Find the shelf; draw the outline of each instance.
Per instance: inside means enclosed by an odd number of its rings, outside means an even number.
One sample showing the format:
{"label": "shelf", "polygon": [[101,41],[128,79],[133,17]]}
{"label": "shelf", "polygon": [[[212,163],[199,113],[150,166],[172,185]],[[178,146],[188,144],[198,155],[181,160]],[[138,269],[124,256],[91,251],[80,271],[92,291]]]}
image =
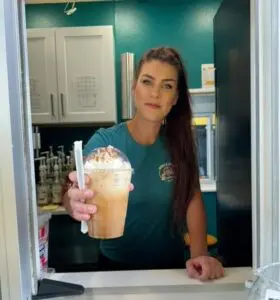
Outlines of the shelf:
{"label": "shelf", "polygon": [[211,88],[203,88],[193,89],[189,89],[190,94],[204,94],[215,93],[215,87]]}
{"label": "shelf", "polygon": [[216,192],[216,181],[214,180],[208,179],[204,178],[206,179],[200,179],[201,192]]}
{"label": "shelf", "polygon": [[63,215],[67,214],[67,213],[64,207],[63,207],[59,205],[45,205],[47,206],[38,207],[38,213],[40,214],[47,213],[51,213],[53,215]]}
{"label": "shelf", "polygon": [[[197,116],[193,117],[193,125],[196,126],[207,126],[208,124],[209,118],[211,118],[210,116],[206,117],[200,116],[195,117]],[[216,123],[216,118],[214,114],[212,116],[212,125],[215,125]]]}

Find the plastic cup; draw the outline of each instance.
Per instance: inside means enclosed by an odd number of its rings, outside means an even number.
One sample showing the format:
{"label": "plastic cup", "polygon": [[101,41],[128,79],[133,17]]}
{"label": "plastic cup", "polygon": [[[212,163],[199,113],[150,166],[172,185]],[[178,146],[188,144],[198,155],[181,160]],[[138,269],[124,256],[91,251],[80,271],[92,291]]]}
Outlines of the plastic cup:
{"label": "plastic cup", "polygon": [[129,186],[131,181],[132,169],[129,161],[125,154],[113,147],[109,146],[110,147],[99,148],[95,149],[89,156],[85,158],[85,172],[91,179],[90,188],[94,193],[94,197],[86,202],[89,204],[93,204],[97,206],[97,211],[90,219],[87,223],[88,225],[88,235],[93,238],[104,239],[111,239],[123,236],[128,204],[129,192]]}

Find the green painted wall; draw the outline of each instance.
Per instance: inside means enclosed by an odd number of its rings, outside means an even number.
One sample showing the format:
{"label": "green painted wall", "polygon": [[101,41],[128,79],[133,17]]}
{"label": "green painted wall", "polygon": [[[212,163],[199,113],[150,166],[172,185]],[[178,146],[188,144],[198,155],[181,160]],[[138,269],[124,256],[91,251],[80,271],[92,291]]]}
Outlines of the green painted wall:
{"label": "green painted wall", "polygon": [[75,26],[114,25],[115,31],[115,40],[118,110],[119,116],[121,107],[120,102],[121,97],[120,64],[120,55],[124,52],[133,52],[136,56],[137,61],[148,48],[162,45],[166,45],[174,47],[178,49],[182,55],[189,73],[189,84],[190,88],[199,88],[201,85],[201,63],[213,63],[213,18],[222,0],[172,0],[130,1],[115,2],[78,3],[76,13],[71,16],[66,16],[63,12],[65,4],[35,5],[27,5],[26,12],[27,28],[31,28]]}

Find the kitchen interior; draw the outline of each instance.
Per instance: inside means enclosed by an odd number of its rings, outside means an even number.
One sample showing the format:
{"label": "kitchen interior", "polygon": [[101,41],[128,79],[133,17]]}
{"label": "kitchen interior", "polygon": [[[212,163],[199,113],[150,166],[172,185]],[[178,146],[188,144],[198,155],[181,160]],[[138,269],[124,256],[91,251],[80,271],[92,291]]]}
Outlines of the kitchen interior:
{"label": "kitchen interior", "polygon": [[[199,166],[203,199],[206,207],[209,251],[220,256],[227,267],[252,266],[251,234],[250,113],[250,8],[249,1],[231,0],[162,0],[78,1],[26,0],[27,38],[35,168],[36,172],[37,194],[41,262],[56,273],[98,271],[99,242],[81,233],[80,224],[67,215],[60,203],[60,186],[66,175],[75,168],[73,153],[73,141],[80,140],[87,141],[98,128],[107,127],[133,117],[133,100],[130,90],[136,63],[147,49],[164,45],[174,47],[182,54],[187,70],[194,115],[193,124],[196,132],[199,154]],[[239,20],[232,13],[238,11]],[[186,248],[189,239],[186,235]],[[242,249],[243,256],[238,255]]]}

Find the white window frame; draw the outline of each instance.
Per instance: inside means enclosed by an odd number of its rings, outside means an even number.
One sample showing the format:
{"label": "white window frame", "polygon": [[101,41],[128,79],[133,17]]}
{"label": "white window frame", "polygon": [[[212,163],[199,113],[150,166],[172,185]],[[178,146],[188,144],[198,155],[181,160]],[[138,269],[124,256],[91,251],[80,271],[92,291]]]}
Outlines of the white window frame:
{"label": "white window frame", "polygon": [[280,260],[280,244],[279,240],[280,226],[279,218],[280,212],[279,182],[280,178],[279,174],[280,168],[279,152],[280,132],[279,119],[280,113],[279,106],[280,94],[279,90],[280,70],[279,62],[280,52],[280,40],[279,36],[280,32],[280,4],[278,0],[251,0],[251,122],[252,174],[252,197],[253,259],[253,266],[257,268]]}
{"label": "white window frame", "polygon": [[0,262],[1,296],[3,300],[23,299],[27,300],[31,299],[31,295],[37,293],[37,284],[40,271],[39,252],[34,249],[39,249],[35,178],[34,172],[31,115],[29,91],[27,55],[27,43],[25,23],[25,2],[0,0],[0,40],[1,44],[0,57],[0,76],[1,98],[0,121],[1,119],[0,134],[1,145],[0,150]]}

